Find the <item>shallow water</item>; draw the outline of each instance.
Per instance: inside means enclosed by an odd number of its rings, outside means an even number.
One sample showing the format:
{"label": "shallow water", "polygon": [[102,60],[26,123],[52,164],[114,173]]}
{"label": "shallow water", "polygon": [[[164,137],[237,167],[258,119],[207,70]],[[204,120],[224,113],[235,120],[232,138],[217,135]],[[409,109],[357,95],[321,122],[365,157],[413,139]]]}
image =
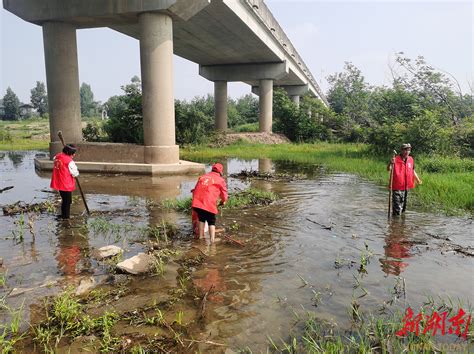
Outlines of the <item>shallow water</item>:
{"label": "shallow water", "polygon": [[[268,345],[267,335],[276,340],[286,338],[293,325],[295,313],[314,312],[319,318],[335,321],[342,329],[350,325],[348,311],[354,291],[354,277],[366,244],[373,253],[361,282],[369,294],[358,300],[363,309],[374,310],[391,298],[390,292],[402,276],[405,281],[407,297],[397,305],[402,309],[419,305],[429,296],[459,298],[463,304],[472,303],[474,296],[473,258],[446,249],[444,237],[456,245],[473,246],[474,237],[472,219],[467,217],[450,217],[409,209],[405,216],[386,222],[387,190],[352,175],[327,173],[317,165],[301,165],[263,160],[246,161],[231,159],[224,163],[226,174],[238,173],[243,169],[306,174],[304,179],[272,181],[227,179],[231,193],[250,186],[278,193],[283,198],[270,206],[225,211],[218,219],[218,227],[223,226],[234,238],[245,241],[247,246],[243,249],[222,241],[212,246],[187,239],[175,242],[175,247],[185,254],[198,248],[208,256],[203,264],[192,269],[192,284],[204,292],[214,286],[208,300],[205,325],[194,335],[223,344],[234,349],[249,347],[254,351],[265,351]],[[90,209],[101,213],[100,217],[121,227],[104,233],[97,229],[99,216],[85,217],[80,199],[76,199],[72,209],[74,216],[70,227],[55,219],[53,213],[40,214],[33,222],[34,237],[27,226],[21,228],[18,224],[20,217],[0,216],[0,256],[4,262],[3,270],[6,274],[6,286],[0,290],[0,295],[12,308],[24,304],[26,320],[36,317],[34,309],[44,296],[56,293],[67,285],[78,285],[81,279],[92,276],[98,282],[107,275],[108,269],[90,256],[92,249],[110,244],[116,244],[126,249],[125,258],[143,250],[143,246],[135,241],[139,228],[168,220],[189,235],[191,227],[189,215],[151,208],[147,200],[159,200],[189,196],[197,176],[158,178],[116,175],[83,175],[81,180]],[[0,194],[0,204],[5,205],[21,200],[27,202],[57,199],[56,194],[48,192],[49,175],[34,173],[33,152],[0,154],[1,188],[13,184],[15,188]],[[131,294],[112,305],[119,313],[161,297],[176,284],[176,267],[171,264],[163,277],[133,277]],[[195,303],[180,304],[185,314],[196,312]],[[335,267],[335,261],[346,263],[354,260],[355,266]],[[134,332],[136,328],[121,326],[120,333]],[[24,292],[14,296],[8,295],[15,288]]]}

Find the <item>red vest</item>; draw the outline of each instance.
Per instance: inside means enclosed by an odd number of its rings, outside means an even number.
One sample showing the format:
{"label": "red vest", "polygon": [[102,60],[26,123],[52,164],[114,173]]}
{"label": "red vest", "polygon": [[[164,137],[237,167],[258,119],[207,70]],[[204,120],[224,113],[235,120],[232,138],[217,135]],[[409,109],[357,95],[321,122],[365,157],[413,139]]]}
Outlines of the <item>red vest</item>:
{"label": "red vest", "polygon": [[217,214],[218,212],[216,204],[219,197],[224,203],[227,199],[227,189],[225,180],[221,177],[219,173],[215,172],[211,172],[201,176],[200,176],[194,189],[193,194],[192,207],[202,209],[214,214]]}
{"label": "red vest", "polygon": [[395,158],[395,162],[393,168],[393,173],[392,190],[406,190],[414,188],[414,161],[412,157],[408,156],[405,163],[399,154]]}
{"label": "red vest", "polygon": [[54,158],[54,163],[52,177],[50,187],[57,190],[62,191],[73,191],[75,188],[75,181],[74,177],[70,173],[68,165],[72,161],[72,157],[61,152],[57,154]]}

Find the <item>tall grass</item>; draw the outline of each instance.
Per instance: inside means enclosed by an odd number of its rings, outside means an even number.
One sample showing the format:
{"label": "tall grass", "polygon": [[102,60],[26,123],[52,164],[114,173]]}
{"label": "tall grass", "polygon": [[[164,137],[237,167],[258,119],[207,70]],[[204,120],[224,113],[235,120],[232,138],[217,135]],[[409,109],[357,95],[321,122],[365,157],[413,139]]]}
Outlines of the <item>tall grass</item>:
{"label": "tall grass", "polygon": [[[182,158],[199,161],[209,161],[218,158],[234,157],[246,159],[267,158],[283,161],[290,161],[299,163],[324,165],[327,170],[335,172],[343,172],[356,174],[385,187],[388,183],[387,163],[392,156],[381,156],[372,154],[367,145],[359,144],[332,144],[326,143],[304,144],[289,144],[271,145],[240,143],[219,148],[211,148],[202,146],[189,147],[181,151]],[[474,179],[473,175],[474,163],[472,159],[440,158],[435,158],[424,156],[419,158],[415,155],[415,165],[423,184],[414,189],[415,200],[409,197],[409,203],[414,202],[431,210],[441,210],[449,214],[455,214],[465,211],[473,213],[474,209]]]}

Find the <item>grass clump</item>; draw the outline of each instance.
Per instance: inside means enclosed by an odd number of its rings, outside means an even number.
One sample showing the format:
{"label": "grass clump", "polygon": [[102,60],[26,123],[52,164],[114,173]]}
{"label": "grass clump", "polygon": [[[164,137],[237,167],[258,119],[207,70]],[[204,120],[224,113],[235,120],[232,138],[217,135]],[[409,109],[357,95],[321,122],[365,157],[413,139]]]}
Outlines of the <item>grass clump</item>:
{"label": "grass clump", "polygon": [[20,341],[26,335],[20,333],[20,328],[21,320],[23,316],[23,305],[17,310],[11,308],[3,302],[0,305],[0,315],[4,316],[5,315],[10,318],[10,322],[6,324],[0,323],[0,348],[2,351],[2,353],[9,353],[14,352],[15,344]]}
{"label": "grass clump", "polygon": [[232,129],[233,132],[240,133],[249,132],[254,133],[259,132],[259,124],[257,123],[249,123],[245,124],[239,125],[233,128]]}
{"label": "grass clump", "polygon": [[42,345],[45,352],[53,352],[63,338],[73,339],[80,336],[89,336],[93,335],[99,339],[100,352],[109,352],[117,349],[119,342],[111,333],[112,328],[118,320],[118,316],[114,313],[105,312],[103,315],[96,318],[92,318],[85,313],[83,306],[73,294],[73,290],[69,289],[54,298],[51,303],[47,301],[45,304],[45,320],[32,328],[35,334],[34,341]]}
{"label": "grass clump", "polygon": [[164,200],[161,202],[161,206],[165,209],[167,209],[179,211],[183,212],[192,210],[191,209],[192,201],[192,197],[187,197],[189,198],[179,199],[168,199]]}
{"label": "grass clump", "polygon": [[[387,315],[375,315],[371,313],[364,314],[359,310],[358,316],[354,318],[350,329],[344,330],[337,326],[337,324],[318,319],[315,313],[309,312],[299,318],[295,331],[298,332],[292,334],[285,340],[281,339],[277,342],[268,336],[270,348],[277,352],[288,353],[296,353],[300,352],[313,353],[389,353],[416,352],[467,352],[472,345],[472,328],[466,339],[452,343],[438,343],[430,330],[424,332],[424,327],[429,326],[428,318],[435,313],[447,312],[447,318],[458,314],[450,302],[443,301],[435,304],[431,298],[419,308],[418,314],[423,314],[419,324],[419,335],[411,332],[403,333],[402,329],[404,325],[405,315],[398,312]],[[446,329],[450,326],[446,320]],[[468,308],[468,315],[473,313]]]}
{"label": "grass clump", "polygon": [[[226,209],[233,209],[258,205],[269,205],[278,199],[278,196],[274,193],[251,188],[247,190],[241,191],[231,195],[223,208]],[[184,199],[168,200],[164,200],[161,204],[162,207],[166,209],[172,209],[178,211],[186,212],[191,210],[192,200],[192,196]]]}

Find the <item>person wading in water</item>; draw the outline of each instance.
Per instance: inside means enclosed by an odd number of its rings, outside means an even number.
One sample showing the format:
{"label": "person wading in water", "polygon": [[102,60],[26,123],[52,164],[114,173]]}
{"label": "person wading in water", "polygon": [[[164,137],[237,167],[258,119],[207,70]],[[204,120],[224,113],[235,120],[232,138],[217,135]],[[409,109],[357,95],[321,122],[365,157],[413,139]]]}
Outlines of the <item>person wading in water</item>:
{"label": "person wading in water", "polygon": [[66,220],[70,218],[70,208],[72,201],[72,191],[75,190],[75,179],[79,174],[77,167],[73,160],[75,154],[77,149],[73,144],[69,144],[64,146],[63,150],[54,157],[54,164],[51,182],[50,186],[51,188],[59,191],[62,200],[61,209],[61,214],[59,217]]}
{"label": "person wading in water", "polygon": [[193,210],[198,214],[199,222],[199,238],[204,238],[204,232],[205,222],[207,222],[209,227],[210,242],[213,243],[215,240],[215,229],[216,215],[218,212],[217,205],[217,201],[220,197],[220,205],[224,205],[228,197],[227,188],[225,180],[222,178],[223,168],[222,164],[217,163],[212,166],[211,172],[199,177],[195,187],[192,191],[193,194],[192,205]]}
{"label": "person wading in water", "polygon": [[416,180],[416,184],[422,184],[422,182],[415,171],[414,162],[413,158],[409,156],[411,151],[411,145],[409,144],[402,144],[400,154],[395,156],[390,162],[387,167],[387,171],[391,171],[393,169],[391,185],[392,187],[392,215],[401,215],[406,209],[408,190],[414,188]]}

